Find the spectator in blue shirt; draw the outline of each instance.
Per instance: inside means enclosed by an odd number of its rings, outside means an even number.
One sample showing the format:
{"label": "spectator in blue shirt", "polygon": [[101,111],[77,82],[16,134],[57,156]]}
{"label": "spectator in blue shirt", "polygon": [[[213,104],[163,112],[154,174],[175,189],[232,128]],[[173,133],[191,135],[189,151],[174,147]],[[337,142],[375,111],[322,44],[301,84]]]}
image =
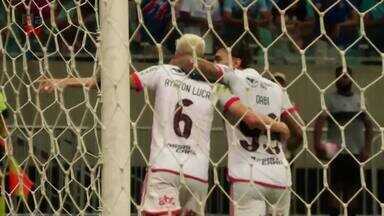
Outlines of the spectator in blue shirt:
{"label": "spectator in blue shirt", "polygon": [[[306,46],[313,41],[314,37],[313,33],[315,24],[315,20],[314,11],[308,0],[303,0],[305,1],[300,1],[296,3],[287,10],[285,16],[285,24],[290,35],[299,47],[303,49]],[[274,19],[274,23],[281,28],[281,16],[280,12],[275,7],[272,12]],[[284,10],[294,2],[294,0],[281,0],[276,2],[281,10]]]}
{"label": "spectator in blue shirt", "polygon": [[[171,20],[172,16],[171,11],[171,6],[168,0],[142,0],[141,7],[143,15],[144,23],[148,30],[151,35],[151,37],[146,30],[142,29],[141,34],[142,40],[148,42],[152,44],[156,42],[158,43],[162,42],[167,35],[171,29],[172,25]],[[174,42],[177,37],[177,35],[174,30],[168,37],[166,41],[162,44],[165,46],[172,52],[175,50]],[[153,42],[152,38],[155,40]]]}

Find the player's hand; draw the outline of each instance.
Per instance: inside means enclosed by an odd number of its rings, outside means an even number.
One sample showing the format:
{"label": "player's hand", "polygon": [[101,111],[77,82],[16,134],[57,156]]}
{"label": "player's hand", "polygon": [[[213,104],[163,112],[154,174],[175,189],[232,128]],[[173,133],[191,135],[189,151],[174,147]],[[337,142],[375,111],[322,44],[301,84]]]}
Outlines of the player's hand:
{"label": "player's hand", "polygon": [[290,135],[290,131],[288,127],[285,123],[281,122],[276,123],[280,125],[278,126],[281,128],[280,135],[282,144],[283,143],[287,143],[288,139],[289,141]]}
{"label": "player's hand", "polygon": [[85,88],[89,89],[97,85],[97,81],[93,78],[81,78],[80,80],[79,78],[79,83],[82,83],[83,84]]}
{"label": "player's hand", "polygon": [[50,93],[53,91],[54,91],[54,89],[58,87],[58,85],[59,81],[56,79],[48,79],[44,78],[39,80],[39,91],[43,92]]}
{"label": "player's hand", "polygon": [[170,64],[177,66],[182,69],[185,73],[189,73],[192,69],[193,71],[194,64],[194,60],[192,56],[188,55],[183,55],[175,57],[171,60]]}

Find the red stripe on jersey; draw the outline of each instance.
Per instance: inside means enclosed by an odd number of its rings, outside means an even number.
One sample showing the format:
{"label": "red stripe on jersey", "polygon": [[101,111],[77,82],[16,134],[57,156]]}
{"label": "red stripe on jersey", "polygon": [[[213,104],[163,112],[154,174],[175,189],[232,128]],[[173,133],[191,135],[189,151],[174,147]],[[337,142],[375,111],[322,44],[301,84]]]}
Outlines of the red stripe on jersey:
{"label": "red stripe on jersey", "polygon": [[224,112],[227,112],[230,107],[231,106],[236,102],[240,100],[240,98],[238,97],[233,97],[231,98],[225,103],[224,108]]}
{"label": "red stripe on jersey", "polygon": [[140,92],[141,91],[144,89],[141,81],[137,72],[134,72],[132,75],[133,82],[134,88],[135,86],[136,91]]}
{"label": "red stripe on jersey", "polygon": [[298,107],[296,106],[289,108],[284,110],[284,112],[280,115],[284,116],[287,115],[292,114],[299,111]]}
{"label": "red stripe on jersey", "polygon": [[[152,168],[151,171],[154,172],[164,172],[171,173],[176,175],[180,175],[180,173],[176,171],[166,169],[162,169]],[[193,176],[186,174],[183,175],[187,178],[188,178],[198,181],[199,181],[203,183],[208,183],[208,181],[200,178],[198,177]]]}
{"label": "red stripe on jersey", "polygon": [[[256,184],[266,187],[268,187],[276,189],[287,189],[288,187],[286,186],[276,185],[268,183],[257,181],[252,181]],[[231,183],[240,182],[244,182],[249,183],[250,181],[250,180],[235,178],[228,175],[228,178]]]}
{"label": "red stripe on jersey", "polygon": [[181,209],[177,209],[179,210],[165,211],[159,211],[154,212],[143,210],[142,212],[144,216],[177,216],[181,215]]}

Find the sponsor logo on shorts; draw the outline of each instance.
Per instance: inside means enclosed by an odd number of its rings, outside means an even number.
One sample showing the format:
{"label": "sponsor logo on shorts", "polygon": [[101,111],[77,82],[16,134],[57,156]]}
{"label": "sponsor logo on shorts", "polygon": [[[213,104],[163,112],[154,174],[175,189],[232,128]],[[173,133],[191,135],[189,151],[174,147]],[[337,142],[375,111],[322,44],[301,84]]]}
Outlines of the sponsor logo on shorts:
{"label": "sponsor logo on shorts", "polygon": [[159,203],[157,203],[161,206],[168,205],[173,205],[174,207],[175,203],[175,199],[173,197],[169,197],[166,195],[163,196],[159,198]]}

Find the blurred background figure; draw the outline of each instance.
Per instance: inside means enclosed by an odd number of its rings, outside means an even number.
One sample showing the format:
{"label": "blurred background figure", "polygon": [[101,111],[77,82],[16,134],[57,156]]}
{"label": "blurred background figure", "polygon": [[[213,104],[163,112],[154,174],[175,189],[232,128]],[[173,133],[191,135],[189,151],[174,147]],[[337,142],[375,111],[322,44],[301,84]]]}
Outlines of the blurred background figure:
{"label": "blurred background figure", "polygon": [[[313,41],[314,37],[313,33],[315,25],[315,13],[312,7],[308,1],[299,1],[288,9],[286,13],[284,18],[286,27],[289,34],[300,48],[305,48],[309,43]],[[279,34],[281,26],[281,18],[280,11],[276,8],[272,9],[273,18],[273,22],[279,31],[275,30],[275,34]],[[281,0],[276,2],[281,10],[283,10],[290,6],[294,1],[292,0]]]}
{"label": "blurred background figure", "polygon": [[[382,52],[384,52],[384,39],[383,41],[384,35],[384,2],[382,2],[374,8],[368,13],[366,14],[364,22],[368,38],[370,38],[375,46]],[[361,7],[363,12],[369,9],[378,2],[375,0],[364,0]]]}
{"label": "blurred background figure", "polygon": [[235,1],[231,0],[224,0],[223,25],[223,29],[222,34],[223,38],[227,45],[232,45],[241,35],[244,31],[243,12],[242,7],[248,7],[248,20],[250,29],[255,35],[259,35],[262,42],[267,43],[269,39],[262,30],[259,30],[263,27],[268,27],[272,20],[272,15],[271,11],[272,5],[268,0],[260,0],[250,6],[249,5],[255,1],[249,0],[240,0],[241,6]]}
{"label": "blurred background figure", "polygon": [[[336,155],[328,154],[330,150],[326,149],[331,145],[325,143],[331,143],[340,147],[342,143],[342,135],[338,125],[343,126],[351,121],[346,127],[344,131],[345,137],[345,144],[348,151],[342,151],[332,162],[329,168],[330,182],[330,187],[345,203],[354,195],[361,186],[359,166],[355,158],[364,161],[369,157],[371,148],[372,136],[372,124],[365,112],[361,112],[361,99],[360,95],[352,90],[352,82],[349,76],[352,76],[352,70],[347,67],[347,72],[343,74],[343,67],[338,67],[335,72],[335,77],[339,78],[336,83],[336,91],[325,95],[326,107],[331,116],[325,112],[316,120],[314,130],[314,147],[320,157],[328,159]],[[330,215],[337,215],[341,214],[340,210],[340,204],[336,201],[329,200],[327,203]],[[356,197],[349,206],[348,215],[356,215],[361,208],[356,204],[360,203]],[[322,140],[323,129],[326,123],[328,126],[326,142]],[[334,118],[336,122],[331,119]]]}
{"label": "blurred background figure", "polygon": [[[327,34],[333,41],[337,45],[342,48],[345,48],[353,42],[357,38],[359,19],[358,13],[344,0],[341,1],[334,5],[338,0],[314,0],[316,6],[320,11],[324,11],[331,7],[324,17],[324,22]],[[360,0],[352,0],[351,2],[356,8],[360,8]],[[317,18],[317,31],[320,31],[320,24]]]}
{"label": "blurred background figure", "polygon": [[[150,44],[159,43],[165,40],[163,44],[167,50],[172,54],[175,50],[175,42],[178,36],[176,32],[174,31],[166,38],[167,35],[172,28],[172,19],[171,6],[168,0],[142,0],[141,7],[145,25],[149,32],[151,36],[150,37],[148,33],[143,27],[141,30],[141,42],[147,42]],[[179,9],[179,4],[176,4],[175,10],[178,11]]]}
{"label": "blurred background figure", "polygon": [[[79,4],[78,9],[74,1],[33,0],[26,0],[22,2],[12,0],[0,4],[0,28],[5,27],[2,32],[3,40],[8,53],[15,55],[19,54],[23,49],[27,49],[27,57],[32,58],[39,55],[43,52],[43,46],[50,52],[59,52],[64,55],[70,55],[70,46],[75,53],[85,47],[82,41],[86,41],[85,46],[91,52],[96,52],[96,47],[90,48],[90,37],[96,40],[97,25],[96,22],[95,9],[91,6],[95,4],[95,0],[90,0]],[[5,10],[14,12],[15,23],[7,23],[7,19]],[[57,40],[56,42],[53,35],[57,35]]]}
{"label": "blurred background figure", "polygon": [[[221,14],[222,8],[222,4],[217,0],[182,0],[180,5],[179,18],[182,28],[183,33],[191,33],[203,36],[209,30],[208,21],[207,17],[210,16],[212,20],[214,27],[216,31],[220,31],[221,27],[222,19]],[[215,41],[212,34],[205,35],[206,47],[206,53],[212,54],[215,46],[217,46],[214,43]],[[210,6],[210,14],[208,9]]]}

